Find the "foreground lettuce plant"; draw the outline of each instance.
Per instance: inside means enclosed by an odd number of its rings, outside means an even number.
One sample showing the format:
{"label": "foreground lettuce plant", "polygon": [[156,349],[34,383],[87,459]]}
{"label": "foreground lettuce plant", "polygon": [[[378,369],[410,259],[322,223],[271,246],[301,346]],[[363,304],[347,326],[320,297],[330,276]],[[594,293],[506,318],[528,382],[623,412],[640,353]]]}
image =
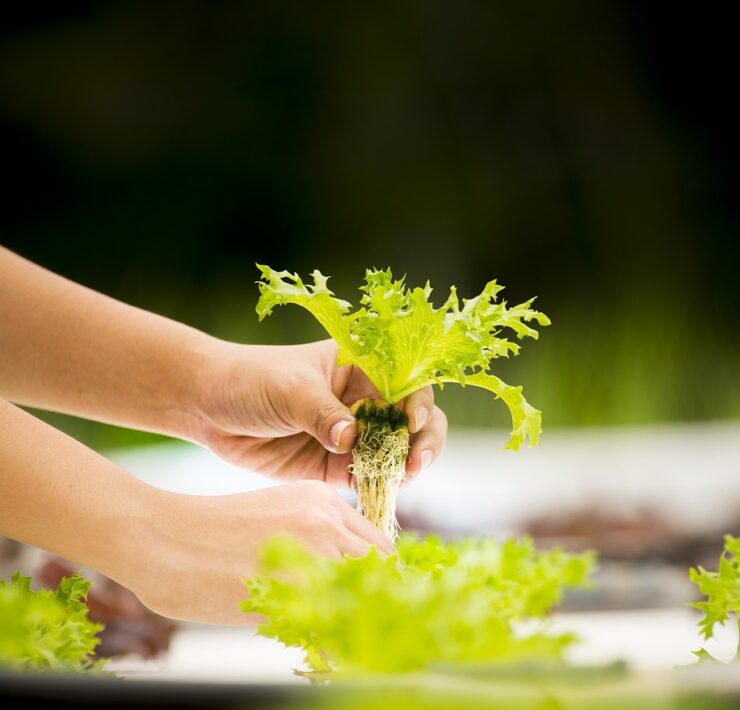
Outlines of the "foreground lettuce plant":
{"label": "foreground lettuce plant", "polygon": [[[701,593],[706,596],[706,600],[690,604],[705,614],[698,625],[705,640],[711,639],[714,635],[715,624],[723,624],[732,618],[738,627],[738,647],[734,660],[740,659],[740,539],[726,534],[724,542],[724,549],[719,561],[718,572],[706,571],[703,567],[692,568],[689,573],[691,581],[697,585]],[[695,654],[701,660],[714,660],[710,653],[701,647]]]}
{"label": "foreground lettuce plant", "polygon": [[37,591],[31,590],[29,577],[25,577],[16,572],[9,584],[0,579],[0,665],[32,670],[63,670],[78,671],[101,668],[101,662],[92,661],[92,655],[99,642],[98,635],[103,626],[89,620],[86,598],[91,583],[77,573],[71,577],[63,579],[56,590],[42,588]]}
{"label": "foreground lettuce plant", "polygon": [[454,285],[446,301],[437,309],[430,301],[432,290],[428,282],[424,288],[406,288],[404,279],[394,280],[390,270],[367,270],[358,309],[339,299],[327,287],[327,278],[318,271],[312,273],[312,284],[305,285],[299,275],[258,265],[263,278],[259,283],[261,295],[256,309],[261,321],[278,305],[294,304],[304,307],[317,319],[339,346],[339,365],[353,364],[363,371],[379,391],[381,400],[360,400],[351,410],[358,420],[358,440],[353,452],[353,470],[358,492],[358,509],[382,530],[391,541],[397,536],[395,505],[397,491],[404,476],[408,447],[408,429],[405,415],[393,405],[427,385],[454,383],[484,388],[505,402],[512,416],[512,430],[505,448],[517,450],[527,441],[534,447],[541,432],[541,413],[525,401],[521,386],[509,386],[489,371],[493,359],[518,354],[520,346],[503,335],[507,328],[518,338],[538,338],[538,332],[527,323],[550,324],[548,317],[532,308],[533,299],[511,308],[497,298],[503,287],[491,280],[476,298],[459,300]]}
{"label": "foreground lettuce plant", "polygon": [[586,586],[595,561],[593,553],[570,555],[560,550],[536,551],[531,540],[467,540],[447,545],[434,536],[421,541],[405,535],[398,540],[398,556],[383,558],[373,549],[365,558],[330,560],[310,554],[293,540],[275,539],[263,548],[260,575],[245,581],[250,594],[241,609],[265,616],[259,634],[305,649],[307,666],[319,674],[338,671],[349,674],[417,671],[440,665],[468,663],[500,663],[508,665],[528,661],[555,661],[575,639],[571,634],[550,635],[536,620],[544,617],[561,600],[564,588]]}

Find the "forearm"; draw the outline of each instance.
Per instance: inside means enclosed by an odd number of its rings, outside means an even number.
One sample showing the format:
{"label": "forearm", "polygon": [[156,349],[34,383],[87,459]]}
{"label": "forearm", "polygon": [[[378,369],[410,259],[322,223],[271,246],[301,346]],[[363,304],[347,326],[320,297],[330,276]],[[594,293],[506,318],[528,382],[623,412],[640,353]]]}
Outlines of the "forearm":
{"label": "forearm", "polygon": [[194,439],[197,425],[196,403],[203,364],[219,341],[187,326],[122,303],[62,278],[35,265],[0,247],[0,396],[15,403],[39,407],[122,425]]}
{"label": "forearm", "polygon": [[133,591],[149,609],[173,618],[242,625],[256,622],[239,610],[246,593],[242,580],[257,571],[258,555],[264,541],[281,534],[296,537],[312,552],[331,557],[367,555],[371,544],[390,554],[392,549],[379,532],[323,481],[302,481],[243,494],[220,496],[189,496],[156,489],[146,485],[72,439],[7,402],[0,400],[0,534],[41,548],[97,570]]}
{"label": "forearm", "polygon": [[47,550],[83,565],[91,567],[123,583],[128,582],[140,560],[140,549],[147,544],[168,494],[144,484],[77,442],[7,402],[0,400],[0,534]]}

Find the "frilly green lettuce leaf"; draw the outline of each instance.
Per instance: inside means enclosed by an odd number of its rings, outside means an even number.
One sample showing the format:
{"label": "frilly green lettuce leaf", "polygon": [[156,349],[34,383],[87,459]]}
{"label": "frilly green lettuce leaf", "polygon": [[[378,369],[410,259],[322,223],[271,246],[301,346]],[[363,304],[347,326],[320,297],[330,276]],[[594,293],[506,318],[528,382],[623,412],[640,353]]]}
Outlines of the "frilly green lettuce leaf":
{"label": "frilly green lettuce leaf", "polygon": [[328,559],[308,553],[298,542],[283,538],[271,539],[263,549],[259,574],[245,581],[250,594],[241,609],[264,616],[259,633],[305,650],[308,665],[313,671],[374,672],[399,672],[421,670],[439,664],[557,661],[575,638],[570,634],[552,634],[539,622],[561,601],[565,588],[587,586],[596,559],[592,553],[571,555],[559,550],[536,551],[531,540],[465,540],[448,544],[433,536],[420,541],[410,535],[400,537],[397,556],[382,557],[374,548],[365,558]]}
{"label": "frilly green lettuce leaf", "polygon": [[101,663],[92,661],[92,654],[99,641],[98,636],[103,626],[89,620],[86,599],[91,583],[78,573],[62,580],[56,590],[41,588],[36,592],[30,588],[30,578],[15,572],[10,583],[0,580],[0,664],[19,668],[81,671],[101,668]]}
{"label": "frilly green lettuce leaf", "polygon": [[501,333],[508,328],[519,339],[539,336],[532,324],[549,325],[548,317],[532,308],[533,299],[511,308],[497,298],[503,287],[495,281],[489,282],[478,297],[463,300],[461,306],[454,285],[443,305],[436,309],[430,299],[432,289],[428,282],[424,288],[407,288],[403,279],[394,280],[390,270],[367,270],[359,308],[353,312],[349,303],[335,297],[327,286],[327,278],[317,271],[312,274],[313,283],[306,286],[298,275],[258,265],[262,278],[257,312],[261,320],[278,305],[296,304],[309,310],[339,345],[339,364],[354,364],[362,369],[385,400],[395,403],[424,386],[451,382],[485,388],[507,403],[512,416],[513,430],[506,448],[518,450],[528,439],[530,447],[536,445],[541,429],[541,413],[527,403],[522,394],[522,388],[507,385],[488,371],[494,359],[518,354],[521,346]]}
{"label": "frilly green lettuce leaf", "polygon": [[[727,534],[724,543],[724,549],[716,572],[709,571],[700,566],[691,569],[689,573],[691,581],[697,585],[701,594],[706,596],[706,600],[692,603],[689,605],[702,611],[704,615],[698,624],[704,640],[712,639],[716,623],[722,625],[732,617],[740,630],[740,539]],[[703,649],[694,653],[702,660],[712,657]],[[739,638],[737,657],[740,658],[740,640]]]}
{"label": "frilly green lettuce leaf", "polygon": [[541,431],[541,412],[530,405],[523,396],[521,386],[510,386],[495,376],[487,373],[480,372],[470,375],[466,375],[464,384],[486,389],[505,402],[509,409],[512,419],[512,430],[509,440],[504,448],[518,450],[528,438],[530,447],[534,447],[538,442]]}

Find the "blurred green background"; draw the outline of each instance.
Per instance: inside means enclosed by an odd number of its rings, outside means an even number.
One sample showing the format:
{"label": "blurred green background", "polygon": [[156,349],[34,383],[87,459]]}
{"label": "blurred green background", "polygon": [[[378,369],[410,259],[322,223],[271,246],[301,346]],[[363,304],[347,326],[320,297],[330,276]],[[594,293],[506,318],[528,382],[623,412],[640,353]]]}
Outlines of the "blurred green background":
{"label": "blurred green background", "polygon": [[[740,417],[740,291],[738,287],[737,108],[734,102],[734,25],[717,10],[648,7],[614,1],[550,3],[336,3],[201,1],[178,2],[82,2],[8,9],[0,33],[0,138],[5,176],[0,242],[57,272],[119,298],[237,341],[288,343],[321,337],[321,330],[299,309],[283,309],[258,326],[254,261],[305,273],[319,267],[342,297],[352,300],[366,266],[389,267],[415,285],[429,278],[440,300],[453,282],[462,296],[473,296],[489,278],[498,278],[512,303],[534,295],[554,324],[496,371],[511,384],[524,384],[529,401],[544,411],[544,427],[617,425]],[[440,397],[454,425],[506,425],[506,410],[481,392],[447,389]],[[154,438],[48,414],[50,420],[97,448]]]}

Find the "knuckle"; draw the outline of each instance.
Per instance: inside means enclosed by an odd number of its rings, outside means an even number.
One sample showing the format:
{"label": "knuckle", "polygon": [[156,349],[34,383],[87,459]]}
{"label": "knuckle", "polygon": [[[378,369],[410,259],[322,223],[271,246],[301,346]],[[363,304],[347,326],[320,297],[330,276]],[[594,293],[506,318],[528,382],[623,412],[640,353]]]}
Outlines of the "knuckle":
{"label": "knuckle", "polygon": [[334,413],[334,406],[329,402],[314,402],[312,410],[313,418],[317,425],[325,424],[331,418]]}
{"label": "knuckle", "polygon": [[306,385],[303,382],[301,376],[294,373],[290,373],[282,377],[274,379],[269,382],[269,389],[263,393],[264,401],[269,402],[275,412],[279,418],[286,422],[290,422],[293,418],[295,410],[296,402],[300,400],[302,392]]}
{"label": "knuckle", "polygon": [[335,412],[335,407],[331,402],[320,401],[314,403],[312,407],[312,419],[315,423],[317,431],[320,431],[328,425],[332,419]]}
{"label": "knuckle", "polygon": [[307,480],[301,481],[296,484],[303,491],[303,495],[309,500],[324,503],[332,500],[338,495],[328,483],[320,480]]}
{"label": "knuckle", "polygon": [[320,480],[301,480],[294,484],[296,488],[302,490],[307,495],[311,496],[311,497],[320,495],[323,490],[328,487],[328,484]]}
{"label": "knuckle", "polygon": [[330,519],[326,511],[318,507],[311,507],[303,511],[301,518],[302,526],[309,530],[324,529],[330,523]]}
{"label": "knuckle", "polygon": [[446,415],[444,411],[439,407],[435,407],[435,411],[439,419],[440,425],[443,431],[446,431],[448,426],[448,420]]}
{"label": "knuckle", "polygon": [[298,372],[290,372],[280,378],[279,389],[284,399],[289,403],[294,402],[296,398],[301,396],[302,394],[310,389],[310,383],[304,373]]}
{"label": "knuckle", "polygon": [[430,386],[426,386],[420,390],[416,394],[420,400],[426,403],[433,399],[433,392]]}

